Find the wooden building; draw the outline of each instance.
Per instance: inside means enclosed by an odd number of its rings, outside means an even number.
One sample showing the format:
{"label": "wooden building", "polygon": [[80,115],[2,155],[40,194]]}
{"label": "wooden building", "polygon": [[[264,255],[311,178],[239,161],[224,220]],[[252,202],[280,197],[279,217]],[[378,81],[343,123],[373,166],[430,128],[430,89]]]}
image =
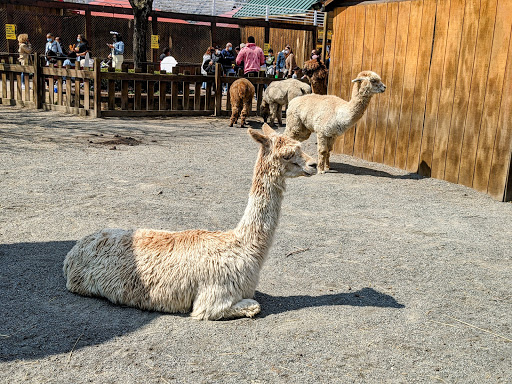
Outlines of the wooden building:
{"label": "wooden building", "polygon": [[499,200],[512,201],[511,153],[512,147],[512,49],[511,44],[512,0],[463,0],[355,1],[326,0],[326,8],[334,13],[329,86],[328,92],[346,99],[350,98],[351,81],[359,71],[369,69],[379,73],[387,87],[386,93],[374,97],[366,113],[357,125],[337,140],[335,151],[419,173],[423,175],[465,185],[486,193]]}

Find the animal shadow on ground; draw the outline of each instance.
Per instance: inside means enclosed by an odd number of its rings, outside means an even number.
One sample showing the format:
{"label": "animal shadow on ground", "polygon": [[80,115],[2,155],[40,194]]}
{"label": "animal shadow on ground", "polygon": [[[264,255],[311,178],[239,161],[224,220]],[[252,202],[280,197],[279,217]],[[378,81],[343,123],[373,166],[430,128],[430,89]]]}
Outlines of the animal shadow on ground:
{"label": "animal shadow on ground", "polygon": [[[52,355],[66,353],[88,346],[101,344],[119,336],[131,333],[151,322],[164,314],[115,305],[104,299],[84,297],[71,293],[66,290],[62,269],[64,257],[74,245],[76,241],[58,241],[28,243],[0,244],[0,289],[2,301],[0,307],[0,361],[7,361],[27,359],[37,359]],[[319,296],[296,296],[282,297],[256,292],[255,299],[261,303],[264,312],[256,317],[260,317],[305,308],[340,305],[403,308],[393,297],[377,292],[369,287],[356,292],[330,294]],[[177,314],[173,316],[187,316]]]}
{"label": "animal shadow on ground", "polygon": [[362,175],[378,177],[398,179],[413,179],[418,180],[422,178],[420,174],[411,173],[403,175],[395,175],[382,171],[352,165],[343,163],[330,162],[330,171],[333,172],[349,174],[356,175]]}
{"label": "animal shadow on ground", "polygon": [[325,306],[337,306],[342,305],[349,306],[364,307],[369,306],[374,307],[391,308],[400,309],[406,307],[399,303],[391,296],[367,287],[354,292],[327,294],[319,296],[310,296],[306,295],[281,297],[279,296],[273,296],[257,291],[254,298],[262,304],[262,312],[257,317],[264,317],[269,315],[292,311],[304,308],[311,308]]}
{"label": "animal shadow on ground", "polygon": [[119,336],[133,332],[163,314],[114,305],[104,299],[82,297],[71,293],[66,290],[62,269],[64,257],[76,242],[73,241],[0,244],[0,289],[2,301],[0,307],[0,361],[9,361],[19,359],[36,359],[51,355],[65,353],[91,345],[97,345]]}

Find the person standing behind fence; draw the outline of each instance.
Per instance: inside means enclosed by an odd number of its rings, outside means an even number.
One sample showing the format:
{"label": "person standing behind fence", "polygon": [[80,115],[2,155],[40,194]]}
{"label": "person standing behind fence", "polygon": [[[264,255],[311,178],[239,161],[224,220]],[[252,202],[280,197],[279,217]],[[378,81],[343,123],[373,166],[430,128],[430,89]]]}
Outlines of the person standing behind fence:
{"label": "person standing behind fence", "polygon": [[275,61],[276,58],[273,53],[273,49],[269,48],[271,49],[268,49],[268,55],[265,60],[266,66],[266,75],[270,76],[274,76],[275,74],[275,66],[276,68]]}
{"label": "person standing behind fence", "polygon": [[166,47],[163,51],[163,52],[159,57],[159,61],[162,61],[165,57],[170,56],[170,48]]}
{"label": "person standing behind fence", "polygon": [[[18,36],[19,50],[18,48],[19,54],[18,61],[19,61],[21,65],[25,66],[30,64],[30,54],[32,53],[32,49],[31,45],[29,41],[28,34],[20,34]],[[24,89],[25,85],[24,84],[24,74],[22,71],[21,76],[22,88]]]}
{"label": "person standing behind fence", "polygon": [[82,34],[78,34],[77,37],[77,44],[74,49],[78,58],[76,59],[80,61],[83,67],[82,60],[85,60],[87,53],[89,53],[89,46],[88,41]]}
{"label": "person standing behind fence", "polygon": [[116,69],[121,69],[123,61],[124,61],[124,43],[121,35],[117,33],[113,33],[113,44],[107,44],[112,50],[112,67]]}
{"label": "person standing behind fence", "polygon": [[45,48],[46,64],[49,65],[51,61],[50,58],[59,56],[63,56],[63,53],[59,43],[55,41],[54,36],[51,32],[46,35],[47,39],[47,42]]}
{"label": "person standing behind fence", "polygon": [[241,50],[236,59],[236,64],[240,65],[243,60],[244,64],[244,76],[248,77],[250,73],[251,74],[258,74],[261,66],[265,63],[265,57],[262,49],[255,44],[255,39],[253,36],[249,36],[247,45]]}
{"label": "person standing behind fence", "polygon": [[[212,52],[214,52],[214,47],[209,47],[203,56],[203,58],[201,66],[201,74],[205,76],[211,74],[207,72],[208,67],[210,62],[212,58]],[[206,89],[207,83],[203,81],[202,85],[202,89]]]}
{"label": "person standing behind fence", "polygon": [[289,53],[290,47],[289,45],[286,45],[284,49],[278,54],[276,62],[276,74],[280,73],[278,72],[285,73],[286,71],[285,67],[286,63],[286,58]]}
{"label": "person standing behind fence", "polygon": [[290,78],[293,74],[294,68],[298,67],[297,66],[295,56],[292,51],[291,48],[286,48],[289,49],[289,52],[286,58],[285,63],[286,76]]}
{"label": "person standing behind fence", "polygon": [[224,73],[227,75],[236,73],[233,67],[234,62],[236,58],[235,54],[233,52],[232,44],[228,42],[226,45],[225,50],[224,48],[221,52],[221,59],[220,61],[223,67]]}

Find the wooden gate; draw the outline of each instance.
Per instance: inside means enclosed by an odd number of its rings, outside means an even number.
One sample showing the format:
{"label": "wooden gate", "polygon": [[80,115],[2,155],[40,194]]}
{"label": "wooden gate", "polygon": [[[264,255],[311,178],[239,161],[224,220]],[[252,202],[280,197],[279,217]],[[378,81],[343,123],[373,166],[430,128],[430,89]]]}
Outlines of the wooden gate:
{"label": "wooden gate", "polygon": [[350,98],[351,81],[362,69],[370,69],[380,74],[388,88],[384,94],[375,96],[360,122],[336,141],[335,151],[390,165],[429,176],[472,187],[500,200],[512,200],[512,181],[510,176],[512,132],[512,50],[510,46],[512,19],[512,2],[508,0],[415,0],[409,1],[368,4],[335,8],[334,13],[334,34],[332,43],[329,92],[346,99]]}

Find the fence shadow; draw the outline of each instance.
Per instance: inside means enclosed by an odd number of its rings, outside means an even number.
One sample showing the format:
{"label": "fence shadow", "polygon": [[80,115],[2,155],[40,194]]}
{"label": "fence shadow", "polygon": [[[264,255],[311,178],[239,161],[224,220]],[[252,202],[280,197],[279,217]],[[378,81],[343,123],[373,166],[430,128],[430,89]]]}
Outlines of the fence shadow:
{"label": "fence shadow", "polygon": [[269,315],[275,314],[307,308],[312,308],[326,306],[338,306],[375,307],[400,309],[406,307],[399,303],[391,296],[367,287],[355,292],[337,293],[318,296],[301,295],[297,296],[273,296],[257,291],[254,298],[262,305],[262,313],[257,317],[265,317]]}
{"label": "fence shadow", "polygon": [[76,242],[73,241],[6,244],[0,244],[0,290],[2,294],[2,304],[0,308],[0,361],[8,361],[20,359],[36,359],[51,355],[70,352],[75,345],[75,350],[84,347],[103,343],[115,337],[133,332],[161,315],[161,313],[150,312],[114,305],[103,299],[82,297],[71,293],[66,290],[62,269],[64,257]]}
{"label": "fence shadow", "polygon": [[394,175],[387,172],[376,170],[369,168],[361,167],[343,163],[330,162],[330,171],[332,172],[349,174],[356,175],[362,175],[378,177],[386,178],[401,179],[411,179],[418,180],[424,178],[420,175],[415,173],[410,173],[403,175]]}

